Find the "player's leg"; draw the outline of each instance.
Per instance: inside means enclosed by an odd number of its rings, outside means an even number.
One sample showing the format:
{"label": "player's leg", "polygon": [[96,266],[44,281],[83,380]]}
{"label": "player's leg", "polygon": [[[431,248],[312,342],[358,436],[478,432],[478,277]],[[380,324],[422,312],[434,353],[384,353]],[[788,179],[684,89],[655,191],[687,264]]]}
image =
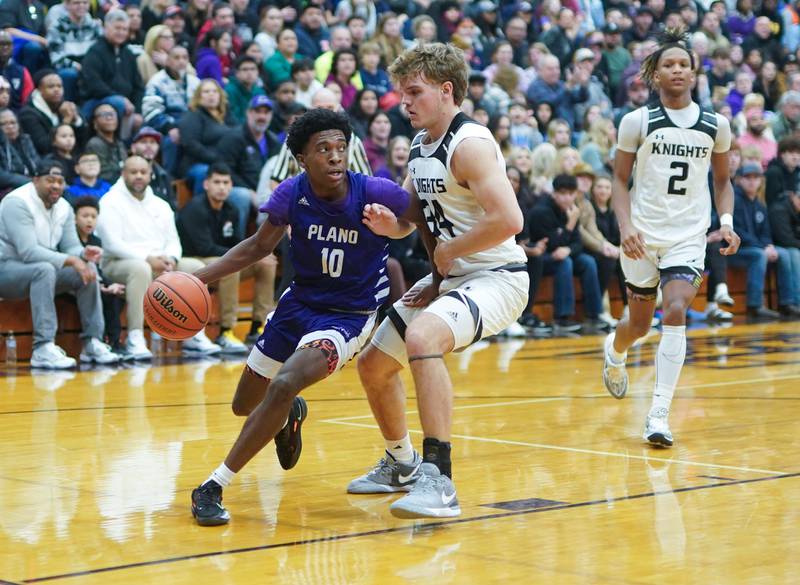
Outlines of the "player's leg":
{"label": "player's leg", "polygon": [[652,251],[646,258],[634,260],[622,255],[621,266],[625,276],[629,311],[617,324],[616,329],[607,336],[604,345],[603,381],[610,394],[619,400],[626,395],[628,384],[628,377],[625,365],[628,350],[636,340],[645,335],[649,331],[656,305],[659,274],[657,262]]}
{"label": "player's leg", "polygon": [[270,381],[270,379],[260,374],[248,365],[246,365],[241,375],[232,403],[232,407],[233,413],[237,416],[249,416],[258,404],[262,402],[266,394]]}
{"label": "player's leg", "polygon": [[673,438],[668,425],[669,409],[685,358],[686,348],[686,334],[685,329],[686,313],[697,293],[700,277],[692,273],[693,269],[676,268],[665,270],[662,277],[663,310],[662,333],[656,355],[656,377],[652,403],[645,424],[644,439],[654,445],[668,447],[672,445]]}
{"label": "player's leg", "polygon": [[406,393],[399,375],[406,360],[404,337],[406,322],[410,322],[420,310],[405,308],[399,300],[388,312],[387,316],[376,331],[371,342],[359,356],[358,361],[359,377],[367,395],[370,407],[384,439],[385,455],[365,474],[352,480],[347,487],[348,493],[360,494],[402,492],[408,492],[419,477],[420,456],[414,449],[409,436],[405,412],[406,408]]}

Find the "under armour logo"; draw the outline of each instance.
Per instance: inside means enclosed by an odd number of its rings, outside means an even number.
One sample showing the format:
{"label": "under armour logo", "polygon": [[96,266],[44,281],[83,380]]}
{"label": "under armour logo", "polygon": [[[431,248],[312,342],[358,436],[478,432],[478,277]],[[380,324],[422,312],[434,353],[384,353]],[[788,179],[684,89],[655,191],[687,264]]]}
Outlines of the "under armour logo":
{"label": "under armour logo", "polygon": [[310,206],[309,202],[308,201],[305,197],[306,196],[302,196],[298,202],[299,205]]}
{"label": "under armour logo", "polygon": [[665,139],[665,135],[662,133],[658,133],[654,135],[654,138],[657,140],[663,140]]}

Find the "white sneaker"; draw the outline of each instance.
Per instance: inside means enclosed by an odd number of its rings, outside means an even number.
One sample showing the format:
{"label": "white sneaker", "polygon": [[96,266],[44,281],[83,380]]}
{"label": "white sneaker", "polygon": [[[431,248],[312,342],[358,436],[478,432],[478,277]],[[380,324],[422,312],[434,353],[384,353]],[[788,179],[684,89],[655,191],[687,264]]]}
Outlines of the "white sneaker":
{"label": "white sneaker", "polygon": [[714,302],[720,305],[728,306],[732,306],[735,304],[733,299],[730,295],[727,286],[721,284],[717,286],[714,297]]}
{"label": "white sneaker", "polygon": [[618,320],[612,317],[610,313],[604,311],[597,316],[597,319],[608,325],[609,327],[614,328],[618,325]]}
{"label": "white sneaker", "polygon": [[76,367],[77,363],[75,359],[68,356],[64,350],[52,342],[48,342],[34,349],[30,361],[31,367],[35,368],[58,369],[68,369]]}
{"label": "white sneaker", "polygon": [[132,360],[151,360],[153,356],[152,352],[147,347],[142,329],[133,329],[128,331],[125,349]]}
{"label": "white sneaker", "polygon": [[184,341],[182,345],[182,353],[187,356],[208,355],[214,355],[219,353],[223,350],[220,346],[210,341],[203,330],[202,330],[193,337]]}
{"label": "white sneaker", "polygon": [[666,447],[671,447],[673,444],[673,438],[667,421],[668,415],[668,411],[662,407],[647,416],[643,437],[646,441],[655,446]]}
{"label": "white sneaker", "polygon": [[624,361],[621,364],[615,363],[611,357],[610,352],[614,337],[614,333],[610,333],[606,338],[604,342],[604,356],[603,379],[605,387],[612,396],[618,399],[622,399],[626,394],[628,386],[628,377]]}
{"label": "white sneaker", "polygon": [[112,352],[110,346],[95,338],[91,338],[84,344],[84,348],[80,355],[80,361],[86,363],[90,363],[107,364],[116,363],[120,360],[120,356]]}
{"label": "white sneaker", "polygon": [[514,321],[504,330],[499,334],[506,337],[518,338],[521,337],[527,337],[527,332],[525,328],[518,322]]}
{"label": "white sneaker", "polygon": [[705,312],[705,316],[707,321],[732,321],[734,316],[733,314],[720,308],[715,301],[708,304]]}

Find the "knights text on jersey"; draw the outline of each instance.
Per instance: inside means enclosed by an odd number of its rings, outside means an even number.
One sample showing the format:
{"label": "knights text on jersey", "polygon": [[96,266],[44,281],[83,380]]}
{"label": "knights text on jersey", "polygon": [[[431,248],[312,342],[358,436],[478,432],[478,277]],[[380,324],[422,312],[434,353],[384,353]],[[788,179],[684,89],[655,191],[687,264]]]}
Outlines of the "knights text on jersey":
{"label": "knights text on jersey", "polygon": [[[472,192],[467,188],[461,186],[452,174],[450,165],[451,157],[460,142],[467,138],[474,137],[490,140],[496,146],[497,160],[481,162],[476,164],[499,164],[504,170],[505,164],[502,155],[490,131],[460,112],[453,120],[445,133],[436,141],[429,144],[424,143],[427,133],[423,130],[413,140],[409,157],[409,173],[415,190],[419,197],[430,230],[437,239],[447,241],[467,232],[475,226],[485,213]],[[491,270],[507,264],[526,262],[525,254],[515,242],[513,237],[492,248],[456,259],[449,276],[461,276],[483,270]]]}
{"label": "knights text on jersey", "polygon": [[662,104],[657,101],[643,108],[642,135],[636,157],[633,185],[631,192],[631,219],[634,226],[642,233],[647,244],[656,247],[667,247],[705,233],[710,225],[711,209],[711,197],[708,185],[708,177],[719,124],[717,116],[713,111],[701,107],[696,121],[693,126],[686,128],[679,127],[672,121]]}

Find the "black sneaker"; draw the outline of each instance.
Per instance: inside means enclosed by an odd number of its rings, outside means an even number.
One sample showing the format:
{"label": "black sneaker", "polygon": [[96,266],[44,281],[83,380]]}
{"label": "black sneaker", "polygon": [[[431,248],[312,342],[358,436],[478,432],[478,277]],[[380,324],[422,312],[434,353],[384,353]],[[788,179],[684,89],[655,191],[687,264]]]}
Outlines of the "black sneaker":
{"label": "black sneaker", "polygon": [[777,320],[780,318],[780,314],[778,312],[768,309],[762,306],[760,307],[747,307],[747,317],[752,320],[764,321],[769,320]]}
{"label": "black sneaker", "polygon": [[570,320],[566,318],[560,318],[556,319],[554,328],[556,332],[577,332],[581,330],[581,324]]}
{"label": "black sneaker", "polygon": [[308,408],[304,399],[297,395],[294,399],[287,423],[275,437],[274,439],[276,450],[280,464],[284,470],[288,470],[294,467],[299,459],[302,449],[301,432],[301,427],[308,414]]}
{"label": "black sneaker", "polygon": [[779,307],[779,312],[782,317],[790,319],[795,319],[800,317],[800,307],[793,305],[783,305]]}
{"label": "black sneaker", "polygon": [[227,524],[230,520],[230,516],[228,512],[222,505],[222,487],[213,481],[208,481],[204,484],[193,490],[191,498],[192,504],[192,514],[196,520],[197,524],[204,526],[215,526]]}

